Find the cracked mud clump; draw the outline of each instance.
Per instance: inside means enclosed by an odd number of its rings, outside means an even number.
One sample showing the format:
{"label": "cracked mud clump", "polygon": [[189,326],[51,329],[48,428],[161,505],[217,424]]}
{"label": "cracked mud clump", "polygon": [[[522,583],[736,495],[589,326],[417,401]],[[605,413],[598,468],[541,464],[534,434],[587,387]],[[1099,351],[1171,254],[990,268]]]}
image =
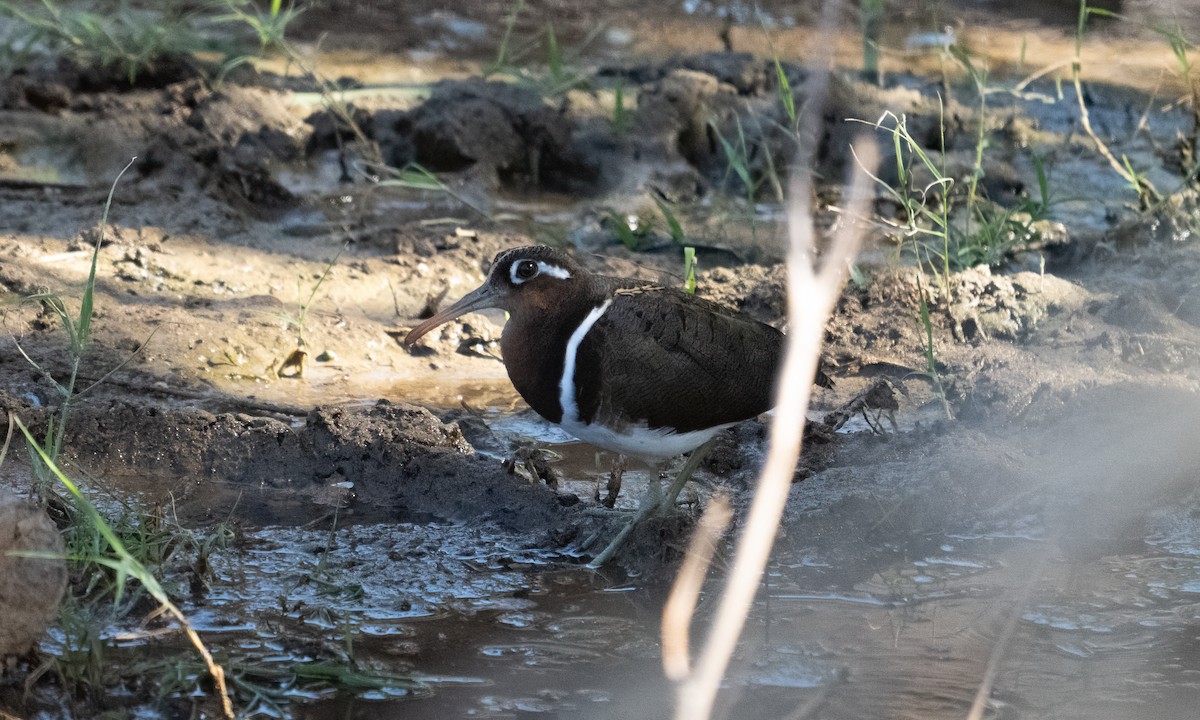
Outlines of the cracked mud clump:
{"label": "cracked mud clump", "polygon": [[[63,542],[57,530],[46,514],[29,502],[6,490],[0,489],[0,664],[8,657],[26,654],[55,618],[66,587],[67,577],[65,562],[61,557],[64,551]],[[30,552],[49,553],[61,556],[53,559],[25,557],[16,554]]]}

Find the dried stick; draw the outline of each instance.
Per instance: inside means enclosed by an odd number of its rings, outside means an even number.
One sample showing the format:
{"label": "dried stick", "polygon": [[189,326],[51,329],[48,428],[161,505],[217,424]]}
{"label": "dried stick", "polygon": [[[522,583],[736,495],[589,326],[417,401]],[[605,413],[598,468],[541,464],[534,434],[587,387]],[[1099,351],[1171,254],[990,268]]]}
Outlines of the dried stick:
{"label": "dried stick", "polygon": [[999,672],[1000,664],[1031,596],[1035,585],[1038,581],[1049,558],[1049,550],[1044,548],[1032,563],[1028,580],[1011,609],[1006,623],[990,655],[970,710],[966,720],[982,720],[988,704],[994,682]]}
{"label": "dried stick", "polygon": [[1082,42],[1086,20],[1088,15],[1086,3],[1081,1],[1076,34],[1075,52],[1072,64],[1072,78],[1080,113],[1081,124],[1087,134],[1093,141],[1102,157],[1106,160],[1113,170],[1134,188],[1143,204],[1143,208],[1161,199],[1161,195],[1148,179],[1135,173],[1127,166],[1117,159],[1107,145],[1093,129],[1083,90],[1081,77],[1082,59]]}
{"label": "dried stick", "polygon": [[689,646],[688,629],[695,610],[703,582],[719,540],[732,518],[732,512],[727,495],[721,494],[715,496],[702,516],[688,546],[684,560],[673,585],[672,591],[663,609],[662,630],[663,665],[665,675],[672,680],[683,680],[689,673]]}
{"label": "dried stick", "polygon": [[[768,455],[744,529],[737,543],[736,559],[726,581],[712,629],[693,671],[678,683],[675,720],[705,720],[711,716],[716,695],[760,583],[783,511],[801,446],[806,411],[817,366],[825,324],[837,300],[850,263],[861,241],[862,225],[858,223],[843,224],[824,257],[819,271],[813,270],[814,230],[811,207],[811,182],[806,172],[800,171],[792,181],[790,190],[789,225],[790,247],[787,260],[790,326],[774,419],[770,430]],[[861,164],[856,167],[848,191],[849,218],[865,215],[870,200],[871,174],[878,163],[878,151],[873,142],[859,141],[854,149]],[[684,595],[688,588],[676,586],[675,591]],[[670,661],[678,668],[677,658]]]}

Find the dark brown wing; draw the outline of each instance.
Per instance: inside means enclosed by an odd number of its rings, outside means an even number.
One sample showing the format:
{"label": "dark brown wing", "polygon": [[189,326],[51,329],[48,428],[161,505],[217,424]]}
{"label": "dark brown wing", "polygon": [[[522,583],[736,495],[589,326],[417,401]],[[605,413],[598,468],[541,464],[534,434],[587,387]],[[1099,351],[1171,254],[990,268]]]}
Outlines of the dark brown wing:
{"label": "dark brown wing", "polygon": [[645,422],[650,428],[667,428],[684,432],[747,419],[771,408],[775,378],[781,359],[784,337],[778,330],[719,305],[686,294],[672,288],[641,288],[615,289],[610,306],[585,337],[579,348],[576,378],[577,401],[583,422],[601,421],[618,428],[627,423]]}

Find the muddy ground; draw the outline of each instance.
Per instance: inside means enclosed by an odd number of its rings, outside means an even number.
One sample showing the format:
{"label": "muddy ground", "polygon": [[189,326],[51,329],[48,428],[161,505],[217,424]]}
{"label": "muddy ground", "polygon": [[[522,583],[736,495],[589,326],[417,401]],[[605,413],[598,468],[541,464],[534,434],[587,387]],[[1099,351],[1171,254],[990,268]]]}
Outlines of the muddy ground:
{"label": "muddy ground", "polygon": [[[220,86],[192,77],[155,78],[133,89],[70,66],[34,67],[0,81],[0,406],[42,433],[62,399],[49,380],[69,374],[68,342],[55,316],[29,297],[51,290],[76,307],[110,182],[136,156],[117,186],[98,258],[94,341],[86,356],[65,442],[66,466],[104,506],[157,508],[173,525],[230,536],[203,571],[177,558],[164,569],[222,658],[239,667],[348,664],[377,673],[369,690],[247,669],[244,676],[277,693],[239,692],[247,711],[366,717],[385,710],[413,716],[622,716],[633,707],[665,712],[665,681],[634,681],[655,672],[654,609],[696,514],[716,486],[747,502],[762,452],[766,418],[727,431],[678,514],[648,523],[610,570],[580,570],[626,519],[597,501],[610,459],[561,437],[530,413],[508,385],[497,348],[504,317],[472,315],[441,328],[411,350],[399,344],[408,326],[478,284],[498,250],[536,242],[565,246],[592,270],[678,282],[683,253],[662,224],[655,198],[675,206],[699,258],[698,293],[785,328],[781,214],[767,191],[751,206],[717,141],[743,127],[757,147],[747,161],[756,173],[791,152],[774,63],[759,54],[712,52],[584,63],[585,84],[547,96],[545,86],[462,77],[419,87],[356,87],[349,111],[330,112],[311,78],[264,71],[237,73]],[[992,97],[982,118],[968,80],[889,72],[882,88],[839,69],[818,133],[819,227],[836,226],[849,137],[886,111],[904,115],[931,153],[944,129],[947,168],[970,172],[980,122],[987,140],[981,183],[991,201],[1013,207],[1038,195],[1035,155],[1046,165],[1052,202],[1045,224],[994,264],[957,271],[944,289],[918,271],[894,223],[898,209],[881,188],[869,242],[828,326],[824,358],[837,386],[818,392],[772,580],[833,593],[781,620],[848,633],[825,600],[885,598],[886,639],[855,629],[853,653],[836,643],[745,649],[735,673],[768,718],[812,700],[830,717],[962,715],[1010,605],[1022,598],[1028,639],[1072,630],[1046,597],[1070,604],[1125,565],[1169,555],[1178,569],[1109,593],[1090,613],[1157,608],[1112,626],[1162,627],[1139,647],[1151,658],[1102,670],[1098,681],[1155,670],[1154,681],[1062,706],[1052,682],[1000,682],[1014,717],[1102,717],[1113,701],[1154,704],[1160,718],[1196,705],[1194,580],[1200,316],[1198,223],[1179,148],[1195,131],[1189,106],[1112,79],[1087,84],[1093,125],[1161,190],[1181,193],[1147,212],[1081,131],[1074,91],[1048,77]],[[127,689],[79,696],[45,679],[28,698],[6,691],[4,705],[19,715],[147,708],[172,717],[213,706],[118,663],[107,680]],[[949,679],[876,663],[921,616],[915,598],[976,629],[941,651]],[[923,597],[928,572],[895,565],[986,540],[1003,546],[983,564],[999,574]],[[437,173],[449,191],[387,187],[374,181],[411,162]],[[114,649],[186,650],[137,633],[137,619],[121,618],[107,636]],[[502,460],[548,447],[554,487]],[[945,399],[930,378],[918,305],[921,287],[933,293],[931,350]],[[0,471],[5,486],[30,491],[25,454],[12,451]],[[802,108],[810,70],[799,57],[782,65]],[[552,673],[589,667],[614,657],[593,687]],[[825,668],[762,680],[797,655]],[[430,32],[448,43],[466,31],[434,12]],[[52,657],[69,655],[74,636],[59,628],[43,648]],[[613,222],[658,226],[623,246]],[[549,674],[543,681],[480,665],[492,660]],[[632,507],[647,479],[644,469],[627,481],[623,507]],[[894,416],[856,412],[865,391]],[[1027,568],[1037,567],[1036,601],[1019,593]],[[347,632],[361,638],[358,657],[341,648]],[[629,116],[613,121],[618,82]],[[605,599],[627,595],[626,621]],[[530,635],[506,645],[497,627]],[[1067,687],[1097,678],[1065,671]],[[1059,655],[1088,644],[1056,640]],[[801,587],[778,603],[813,596]]]}

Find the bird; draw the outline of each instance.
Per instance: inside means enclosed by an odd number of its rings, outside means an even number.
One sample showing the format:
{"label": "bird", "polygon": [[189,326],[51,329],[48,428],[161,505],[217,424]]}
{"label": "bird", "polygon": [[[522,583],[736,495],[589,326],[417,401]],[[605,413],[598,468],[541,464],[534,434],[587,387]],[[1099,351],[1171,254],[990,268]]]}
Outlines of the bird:
{"label": "bird", "polygon": [[[786,337],[781,331],[738,311],[661,283],[589,273],[566,252],[544,245],[508,249],[497,254],[482,285],[412,328],[402,343],[410,347],[432,329],[468,313],[491,308],[505,309],[509,316],[500,338],[501,357],[514,388],[535,412],[581,441],[657,466],[703,445],[724,429],[771,410]],[[674,504],[675,496],[667,496],[662,504]]]}

